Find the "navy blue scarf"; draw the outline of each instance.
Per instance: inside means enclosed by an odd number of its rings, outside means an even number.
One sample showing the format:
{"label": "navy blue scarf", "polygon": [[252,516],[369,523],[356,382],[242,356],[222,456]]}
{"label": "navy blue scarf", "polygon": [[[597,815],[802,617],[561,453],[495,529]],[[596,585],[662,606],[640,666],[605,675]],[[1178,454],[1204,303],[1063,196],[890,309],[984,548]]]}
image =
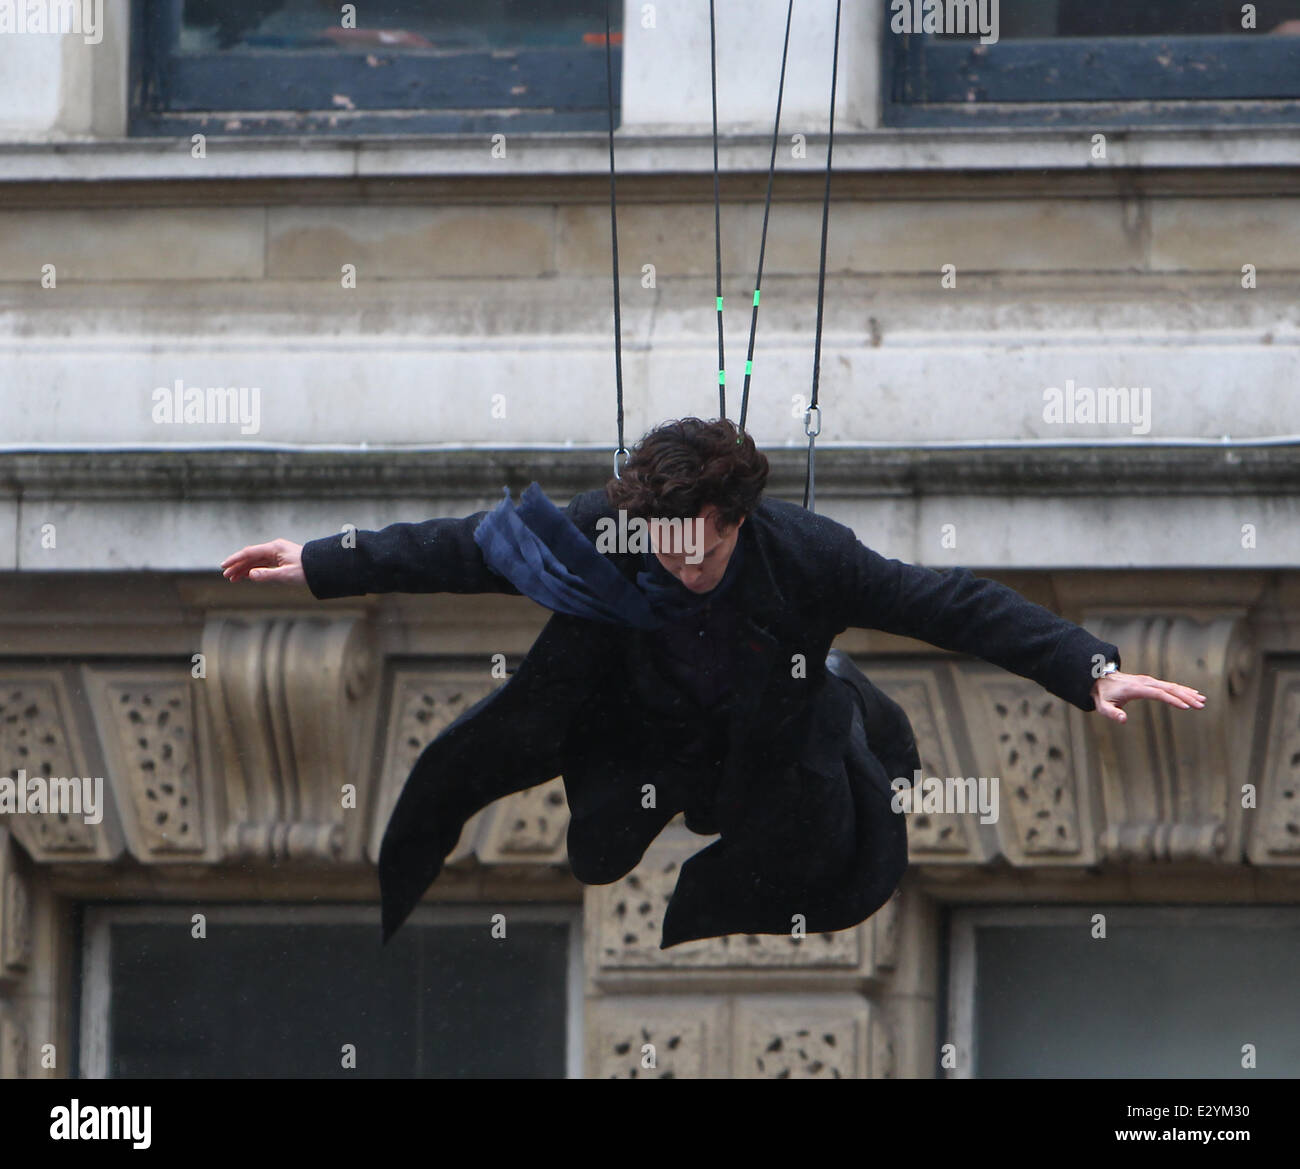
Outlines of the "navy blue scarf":
{"label": "navy blue scarf", "polygon": [[523,595],[556,612],[652,631],[692,615],[729,588],[738,576],[742,557],[742,543],[738,541],[722,581],[710,592],[698,595],[685,587],[662,566],[652,551],[642,554],[648,571],[639,572],[634,586],[546,496],[535,481],[522,494],[518,507],[512,503],[508,486],[503,501],[476,527],[475,539],[489,568],[512,583]]}

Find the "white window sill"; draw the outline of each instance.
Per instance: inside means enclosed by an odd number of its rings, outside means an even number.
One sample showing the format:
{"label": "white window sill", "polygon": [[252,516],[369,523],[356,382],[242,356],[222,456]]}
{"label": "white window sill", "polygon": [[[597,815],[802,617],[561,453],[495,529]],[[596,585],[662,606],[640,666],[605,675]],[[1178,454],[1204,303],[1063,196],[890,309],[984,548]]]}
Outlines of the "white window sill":
{"label": "white window sill", "polygon": [[[493,158],[490,136],[375,137],[364,139],[277,137],[208,137],[206,158],[192,158],[189,139],[147,138],[0,143],[0,183],[180,180],[454,177],[608,174],[608,140],[604,134],[515,133],[508,136],[506,158]],[[1107,159],[1092,158],[1092,131],[1081,129],[964,128],[952,130],[844,131],[835,135],[835,172],[1016,171],[1182,168],[1292,168],[1300,161],[1300,127],[1225,127],[1210,129],[1139,129],[1107,133]],[[710,135],[686,134],[669,127],[660,133],[615,134],[618,174],[710,173],[713,165]],[[771,134],[749,134],[721,142],[719,165],[723,172],[767,171],[771,148]],[[793,160],[786,136],[777,158],[778,170],[816,172],[825,168],[825,136],[809,136],[806,157]]]}

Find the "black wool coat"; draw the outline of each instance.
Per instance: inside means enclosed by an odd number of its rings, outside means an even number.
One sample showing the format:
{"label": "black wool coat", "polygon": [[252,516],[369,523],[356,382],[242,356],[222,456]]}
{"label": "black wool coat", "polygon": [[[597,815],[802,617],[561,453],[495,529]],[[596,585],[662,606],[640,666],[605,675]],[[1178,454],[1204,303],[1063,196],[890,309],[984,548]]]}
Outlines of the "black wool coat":
{"label": "black wool coat", "polygon": [[[694,939],[741,932],[790,934],[792,911],[803,913],[807,933],[845,929],[873,913],[892,891],[902,867],[879,888],[882,840],[907,853],[902,818],[888,809],[887,752],[873,743],[867,766],[850,766],[854,692],[824,668],[833,639],[848,627],[884,630],[979,658],[1034,681],[1059,698],[1091,712],[1094,662],[1119,659],[1118,649],[1009,589],[961,568],[937,571],[885,558],[861,543],[849,527],[781,500],[765,497],[741,527],[745,561],[734,589],[742,618],[734,701],[729,709],[728,745],[716,788],[720,838],[684,863],[663,921],[661,949]],[[562,775],[573,811],[615,792],[627,792],[627,817],[639,815],[642,786],[665,776],[666,747],[640,717],[628,676],[651,633],[554,613],[510,680],[463,713],[424,748],[407,780],[385,832],[379,863],[384,941],[393,935],[435,880],[470,817],[493,801]],[[354,548],[335,535],[305,543],[301,559],[309,588],[318,599],[391,592],[519,593],[513,585],[486,567],[473,535],[486,510],[463,518],[440,518],[354,533]],[[789,873],[829,855],[822,841],[787,835],[753,812],[766,800],[801,798],[799,785],[826,785],[825,811],[847,781],[853,796],[836,815],[852,838],[835,845],[852,862],[785,899],[781,883],[752,873],[766,847]],[[575,496],[565,513],[595,544],[598,519],[617,516],[601,489]],[[615,880],[623,871],[596,873],[576,848],[571,823],[570,854],[575,874],[592,884]],[[631,581],[641,566],[640,553],[605,553]]]}

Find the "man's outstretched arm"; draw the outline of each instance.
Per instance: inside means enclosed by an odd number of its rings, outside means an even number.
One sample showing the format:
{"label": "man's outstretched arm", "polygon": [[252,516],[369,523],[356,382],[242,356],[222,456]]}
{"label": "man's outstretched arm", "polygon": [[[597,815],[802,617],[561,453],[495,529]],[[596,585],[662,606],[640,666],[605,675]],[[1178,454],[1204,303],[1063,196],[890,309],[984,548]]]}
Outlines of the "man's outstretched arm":
{"label": "man's outstretched arm", "polygon": [[356,531],[312,540],[303,546],[302,561],[307,584],[316,598],[323,599],[372,593],[496,593],[519,594],[514,585],[488,568],[474,537],[475,528],[490,513],[484,510],[463,518],[438,518],[415,523],[395,523],[377,531]]}
{"label": "man's outstretched arm", "polygon": [[939,647],[977,657],[1038,683],[1045,689],[1085,711],[1098,710],[1118,722],[1125,722],[1122,706],[1134,698],[1153,698],[1181,708],[1200,708],[1205,697],[1192,688],[1142,675],[1129,675],[1116,671],[1098,679],[1097,666],[1108,661],[1121,665],[1119,649],[995,581],[978,577],[963,567],[940,571],[887,559],[855,540],[849,549],[843,570],[847,596],[846,626],[873,628],[922,640]]}
{"label": "man's outstretched arm", "polygon": [[[495,593],[519,595],[517,587],[488,567],[473,534],[488,512],[480,511],[463,518],[437,518],[415,523],[395,523],[377,531],[355,530],[315,539],[302,546],[282,538],[244,548],[222,561],[221,568],[227,579],[306,584],[317,599],[395,592],[416,593]],[[602,490],[576,494],[563,511],[579,528],[590,536],[596,520],[609,510]]]}
{"label": "man's outstretched arm", "polygon": [[396,523],[379,530],[350,530],[298,544],[282,539],[245,547],[221,563],[223,574],[231,581],[242,579],[306,584],[317,599],[395,592],[416,593],[518,593],[513,585],[487,568],[472,533],[488,512],[484,511],[463,518],[439,518],[413,523]]}

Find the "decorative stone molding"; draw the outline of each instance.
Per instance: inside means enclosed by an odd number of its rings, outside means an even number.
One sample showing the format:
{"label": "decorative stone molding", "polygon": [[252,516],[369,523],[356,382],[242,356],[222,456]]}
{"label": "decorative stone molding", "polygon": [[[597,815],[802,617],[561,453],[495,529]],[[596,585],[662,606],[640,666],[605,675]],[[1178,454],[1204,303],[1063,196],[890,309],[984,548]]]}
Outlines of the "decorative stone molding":
{"label": "decorative stone molding", "polygon": [[[998,818],[993,826],[1001,852],[1014,864],[1022,866],[1065,860],[1074,863],[1094,863],[1092,842],[1095,832],[1088,802],[1086,772],[1082,784],[1070,732],[1067,705],[1031,681],[984,668],[963,669],[963,706],[969,710],[973,756],[981,773],[995,775],[999,779]],[[978,825],[979,816],[967,815],[962,818]]]}
{"label": "decorative stone molding", "polygon": [[1101,855],[1121,861],[1241,860],[1244,849],[1241,792],[1249,771],[1249,726],[1243,727],[1236,697],[1243,694],[1254,670],[1256,658],[1240,614],[1234,613],[1203,622],[1184,617],[1106,617],[1097,623],[1097,636],[1122,647],[1124,671],[1177,681],[1200,690],[1208,698],[1204,709],[1188,712],[1158,701],[1136,702],[1127,707],[1128,721],[1123,724],[1092,718],[1088,727],[1099,758],[1099,790],[1106,821],[1098,842]]}
{"label": "decorative stone molding", "polygon": [[[628,1078],[633,1079],[726,1077],[728,1073],[728,1002],[720,997],[699,999],[620,996],[616,998],[589,1001],[586,1022],[586,1069],[589,1078]],[[654,1068],[642,1066],[653,1058]]]}
{"label": "decorative stone molding", "polygon": [[17,847],[8,830],[0,825],[0,1080],[28,1076],[28,1045],[25,995],[30,995],[34,945],[32,890],[20,864]]}
{"label": "decorative stone molding", "polygon": [[200,726],[196,720],[189,665],[168,670],[158,666],[117,668],[83,667],[83,678],[109,772],[109,783],[130,852],[138,860],[145,863],[218,856],[211,803],[204,792],[198,766]]}
{"label": "decorative stone molding", "polygon": [[476,847],[477,856],[484,863],[544,863],[568,865],[566,841],[569,813],[563,780],[557,777],[544,784],[512,795],[498,804]]}
{"label": "decorative stone molding", "polygon": [[667,971],[684,968],[705,969],[736,968],[776,970],[788,969],[842,971],[859,971],[866,963],[868,942],[864,926],[832,933],[810,934],[801,939],[779,935],[737,934],[685,943],[667,950],[659,950],[662,917],[673,892],[682,862],[708,844],[706,839],[691,833],[675,819],[649,848],[636,870],[610,885],[588,887],[586,895],[590,969],[596,977],[618,971]]}
{"label": "decorative stone molding", "polygon": [[811,1078],[834,1079],[867,1078],[871,1072],[870,1025],[870,1004],[859,995],[845,994],[814,996],[740,996],[735,1003],[735,1075],[739,1078]]}
{"label": "decorative stone molding", "polygon": [[[83,744],[73,712],[75,708],[64,673],[52,669],[8,667],[0,676],[0,776],[17,780],[23,771],[26,778],[74,777],[104,780],[101,769],[93,763]],[[107,782],[103,782],[103,821],[89,825],[84,814],[54,812],[0,815],[0,824],[5,824],[37,862],[102,861],[115,859],[123,849]]]}
{"label": "decorative stone molding", "polygon": [[897,967],[899,956],[901,921],[901,892],[897,890],[865,923],[870,927],[871,955],[871,971],[881,973],[891,972]]}
{"label": "decorative stone molding", "polygon": [[13,845],[7,830],[0,826],[0,985],[19,980],[26,974],[31,960],[32,948],[31,894],[27,880],[19,869]]}
{"label": "decorative stone molding", "polygon": [[875,1079],[894,1079],[898,1073],[897,1047],[893,1028],[885,1009],[879,1004],[868,1002],[868,1051],[869,1063],[867,1077]]}
{"label": "decorative stone molding", "polygon": [[761,994],[732,996],[618,996],[588,1000],[586,1056],[587,1075],[594,1078],[892,1078],[896,1073],[893,1039],[882,1007],[855,993],[823,994]]}
{"label": "decorative stone molding", "polygon": [[[241,613],[209,616],[201,638],[207,677],[196,684],[213,729],[214,768],[210,771],[224,811],[223,852],[230,858],[344,861],[359,859],[371,798],[368,730],[373,727],[373,711],[368,702],[378,670],[364,615],[319,616]],[[356,785],[357,808],[343,808],[343,785]]]}
{"label": "decorative stone molding", "polygon": [[[104,823],[90,826],[76,815],[10,816],[8,827],[37,863],[113,860],[124,846],[144,863],[297,858],[325,861],[375,860],[389,813],[416,758],[439,732],[500,684],[485,667],[406,665],[395,667],[377,782],[374,743],[378,669],[364,612],[303,615],[283,611],[210,614],[202,637],[208,676],[192,679],[188,663],[51,668],[10,665],[0,677],[0,775],[107,772]],[[1034,685],[981,663],[915,660],[873,665],[872,677],[909,711],[927,775],[996,770],[1002,782],[1000,823],[982,827],[975,815],[909,813],[911,861],[931,867],[980,865],[1001,854],[1016,867],[1090,866],[1102,861],[1251,859],[1256,864],[1292,865],[1300,856],[1300,695],[1295,668],[1281,666],[1257,687],[1257,657],[1240,610],[1207,618],[1105,614],[1093,621],[1097,634],[1124,647],[1124,668],[1188,682],[1210,696],[1206,709],[1190,713],[1152,702],[1134,703],[1125,726],[1080,715]],[[606,971],[699,968],[879,969],[884,913],[851,942],[754,936],[658,950],[658,926],[681,861],[703,845],[679,826],[667,831],[631,878],[591,894],[602,900],[598,969]],[[490,806],[471,821],[448,864],[564,866],[568,814],[559,777]],[[1270,715],[1255,809],[1241,810],[1254,731],[1236,709],[1248,699]],[[343,808],[342,784],[356,783],[358,808]]]}
{"label": "decorative stone molding", "polygon": [[14,1007],[0,1004],[0,1079],[27,1078],[29,1066],[29,1045],[26,1027]]}
{"label": "decorative stone molding", "polygon": [[[377,808],[367,853],[376,860],[385,827],[408,775],[426,745],[465,711],[494,691],[503,682],[493,679],[486,668],[441,668],[403,667],[395,670],[390,703],[390,718]],[[449,868],[475,861],[485,864],[532,864],[567,865],[566,833],[570,816],[561,778],[557,777],[547,783],[514,794],[485,808],[468,822],[457,845],[446,861]]]}
{"label": "decorative stone molding", "polygon": [[[966,756],[960,745],[969,740],[959,707],[943,695],[942,684],[948,681],[949,666],[939,663],[908,667],[861,664],[873,682],[904,708],[912,725],[924,775],[938,777],[955,774],[957,761]],[[977,819],[964,815],[920,810],[906,812],[910,861],[927,864],[982,863],[994,853],[990,841],[980,834]]]}
{"label": "decorative stone molding", "polygon": [[1272,713],[1262,775],[1258,778],[1256,796],[1257,810],[1244,812],[1251,829],[1248,836],[1247,855],[1253,865],[1300,864],[1300,665],[1288,663],[1271,671],[1267,681],[1268,707]]}
{"label": "decorative stone molding", "polygon": [[[409,773],[427,744],[464,712],[493,691],[497,684],[485,669],[456,668],[438,669],[425,667],[399,667],[394,671],[389,708],[389,722],[380,780],[367,847],[368,858],[377,863],[383,832]],[[495,808],[491,806],[471,819],[462,833],[460,842],[446,860],[450,868],[472,855],[483,821]]]}

